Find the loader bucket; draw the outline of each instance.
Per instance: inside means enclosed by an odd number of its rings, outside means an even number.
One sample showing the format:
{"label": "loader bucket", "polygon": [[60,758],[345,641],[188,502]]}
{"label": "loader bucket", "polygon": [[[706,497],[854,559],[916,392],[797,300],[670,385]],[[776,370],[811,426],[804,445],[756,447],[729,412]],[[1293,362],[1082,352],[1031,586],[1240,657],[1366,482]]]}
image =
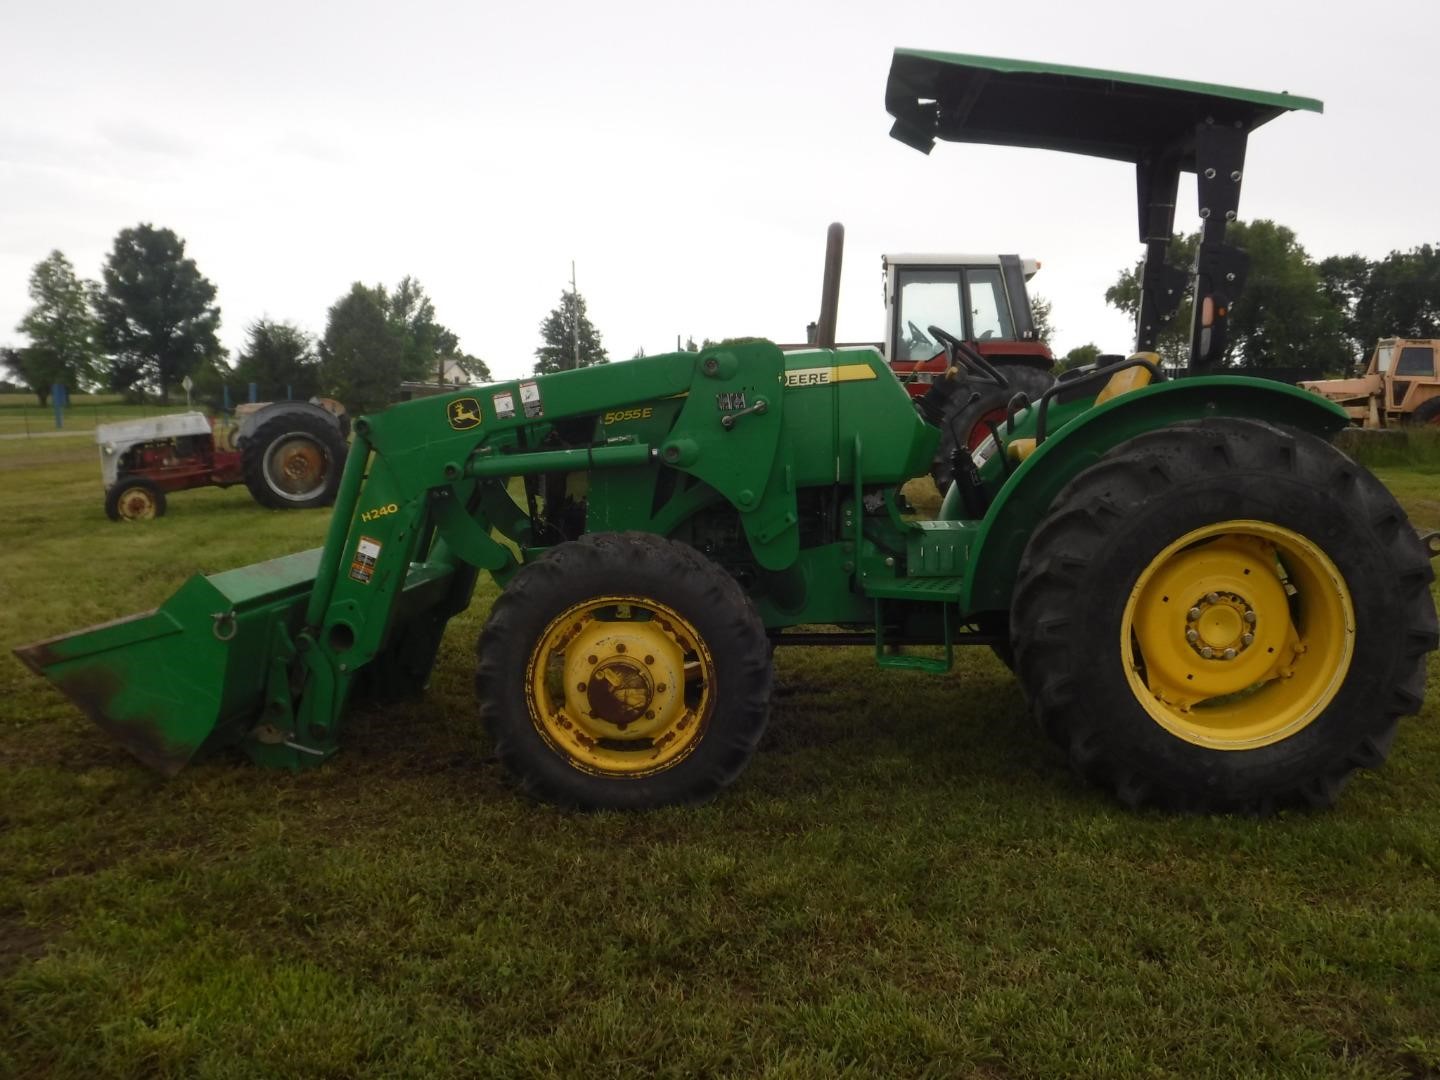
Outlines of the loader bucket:
{"label": "loader bucket", "polygon": [[15,649],[25,665],[46,678],[146,765],[168,776],[205,751],[236,743],[255,725],[264,706],[265,689],[274,661],[288,657],[290,636],[299,628],[320,559],[320,548],[217,574],[191,577],[161,608]]}

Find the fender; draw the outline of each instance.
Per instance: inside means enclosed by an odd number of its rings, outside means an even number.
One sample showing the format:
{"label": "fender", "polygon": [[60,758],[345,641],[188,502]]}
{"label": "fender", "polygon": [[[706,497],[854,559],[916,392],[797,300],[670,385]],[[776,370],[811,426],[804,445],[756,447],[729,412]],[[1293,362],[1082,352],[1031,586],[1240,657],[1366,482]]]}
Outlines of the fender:
{"label": "fender", "polygon": [[1008,610],[1020,560],[1027,543],[1066,484],[1117,445],[1139,435],[1178,422],[1215,417],[1248,419],[1297,428],[1327,439],[1350,425],[1344,410],[1316,394],[1274,381],[1236,376],[1204,376],[1164,382],[1123,394],[1080,415],[1054,432],[1015,469],[989,507],[972,544],[961,607],[967,613]]}

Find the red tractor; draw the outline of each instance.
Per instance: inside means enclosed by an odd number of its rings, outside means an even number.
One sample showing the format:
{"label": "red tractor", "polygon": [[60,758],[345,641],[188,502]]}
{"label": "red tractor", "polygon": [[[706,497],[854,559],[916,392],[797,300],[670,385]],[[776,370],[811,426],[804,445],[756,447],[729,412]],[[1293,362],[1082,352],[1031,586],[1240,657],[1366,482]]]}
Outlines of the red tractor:
{"label": "red tractor", "polygon": [[274,509],[307,508],[332,504],[346,456],[348,421],[343,406],[329,399],[315,399],[310,402],[282,402],[238,407],[236,420],[209,419],[200,411],[100,425],[96,429],[105,488],[105,511],[112,521],[150,520],[166,513],[166,493],[197,487],[245,484],[258,503]]}
{"label": "red tractor", "polygon": [[[963,384],[964,392],[952,395],[941,424],[942,436],[931,473],[942,493],[952,481],[952,461],[956,450],[974,451],[1004,419],[1017,393],[1034,402],[1054,383],[1052,352],[1037,334],[1026,284],[1040,268],[1040,262],[1015,255],[899,254],[882,256],[885,284],[886,330],[881,352],[913,399],[919,399],[949,373]],[[811,344],[834,348],[844,230],[839,223],[829,226],[820,317],[807,334]],[[955,359],[964,369],[953,373],[942,335],[958,342]]]}

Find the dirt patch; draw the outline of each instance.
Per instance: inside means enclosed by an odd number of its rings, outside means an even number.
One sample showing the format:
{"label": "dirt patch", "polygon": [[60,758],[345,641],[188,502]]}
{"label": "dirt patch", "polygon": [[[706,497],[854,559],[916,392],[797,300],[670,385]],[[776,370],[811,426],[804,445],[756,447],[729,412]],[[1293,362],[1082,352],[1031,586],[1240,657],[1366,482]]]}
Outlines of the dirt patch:
{"label": "dirt patch", "polygon": [[18,912],[0,913],[0,979],[4,979],[25,963],[42,955],[45,950],[46,938],[40,931],[23,923]]}

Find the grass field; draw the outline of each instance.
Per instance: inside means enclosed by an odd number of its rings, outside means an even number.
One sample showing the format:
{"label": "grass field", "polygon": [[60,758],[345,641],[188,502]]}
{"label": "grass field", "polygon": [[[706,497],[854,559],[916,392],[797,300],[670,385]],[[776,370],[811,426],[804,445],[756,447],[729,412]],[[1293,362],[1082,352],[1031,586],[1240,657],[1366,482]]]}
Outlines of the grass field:
{"label": "grass field", "polygon": [[[429,697],[386,713],[355,709],[338,759],[305,775],[265,772],[231,758],[199,765],[166,782],[147,773],[9,654],[11,646],[157,605],[191,573],[224,569],[318,544],[325,512],[269,513],[239,488],[178,493],[167,517],[133,528],[105,521],[94,447],[85,440],[0,440],[0,470],[9,509],[0,516],[0,943],[0,1076],[522,1076],[1023,1077],[1438,1076],[1440,1067],[1440,674],[1433,659],[1426,712],[1404,723],[1387,768],[1355,779],[1336,812],[1262,820],[1129,815],[1075,781],[1028,720],[1018,687],[986,651],[971,651],[948,677],[877,671],[867,650],[780,650],[771,731],[741,782],[710,806],[643,815],[573,814],[526,802],[505,780],[475,724],[472,647],[494,589],[453,623]],[[1418,524],[1440,528],[1440,470],[1383,470]]]}

